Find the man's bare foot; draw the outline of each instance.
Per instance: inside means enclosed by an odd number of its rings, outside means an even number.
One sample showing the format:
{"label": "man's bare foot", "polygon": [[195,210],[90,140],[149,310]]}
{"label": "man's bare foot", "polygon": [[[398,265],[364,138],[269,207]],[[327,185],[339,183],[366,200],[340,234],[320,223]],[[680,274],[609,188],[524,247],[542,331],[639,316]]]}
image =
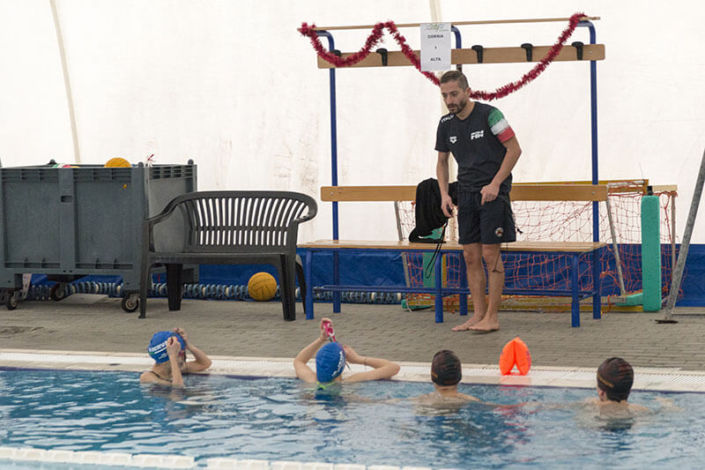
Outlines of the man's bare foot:
{"label": "man's bare foot", "polygon": [[467,331],[471,329],[471,327],[477,324],[481,321],[481,318],[478,318],[475,314],[474,316],[462,324],[456,326],[452,328],[452,331]]}
{"label": "man's bare foot", "polygon": [[492,320],[486,318],[476,323],[472,326],[467,329],[478,332],[482,332],[486,333],[499,330],[499,324],[497,320]]}

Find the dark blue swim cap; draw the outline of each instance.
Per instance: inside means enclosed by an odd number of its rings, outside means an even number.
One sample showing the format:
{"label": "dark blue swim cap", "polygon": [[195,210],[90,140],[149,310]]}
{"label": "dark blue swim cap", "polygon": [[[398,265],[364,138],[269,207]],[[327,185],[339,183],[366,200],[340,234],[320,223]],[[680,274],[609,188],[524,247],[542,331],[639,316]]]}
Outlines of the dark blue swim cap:
{"label": "dark blue swim cap", "polygon": [[316,355],[316,369],[317,379],[319,383],[326,383],[332,381],[341,374],[345,366],[345,353],[342,346],[336,342],[331,342],[320,348]]}
{"label": "dark blue swim cap", "polygon": [[167,345],[167,341],[170,337],[175,336],[181,345],[181,350],[184,350],[186,346],[183,338],[179,335],[172,331],[159,331],[153,335],[147,349],[149,354],[155,361],[158,364],[168,361],[169,357],[166,349]]}

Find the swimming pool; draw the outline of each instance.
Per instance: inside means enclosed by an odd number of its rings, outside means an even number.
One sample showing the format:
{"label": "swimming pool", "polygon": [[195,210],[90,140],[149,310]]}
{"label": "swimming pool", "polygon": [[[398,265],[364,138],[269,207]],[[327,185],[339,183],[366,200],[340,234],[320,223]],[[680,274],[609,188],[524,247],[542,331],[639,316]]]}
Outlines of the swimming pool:
{"label": "swimming pool", "polygon": [[[346,386],[341,397],[315,397],[309,388],[289,378],[241,378],[215,375],[186,377],[188,389],[183,393],[138,385],[137,373],[7,369],[0,371],[0,447],[46,449],[89,455],[97,451],[109,455],[145,454],[181,457],[198,467],[214,466],[218,458],[254,459],[258,460],[447,468],[601,468],[610,464],[629,469],[657,465],[667,467],[699,467],[705,454],[701,449],[705,434],[705,394],[633,391],[632,401],[658,410],[654,415],[633,420],[608,420],[575,403],[595,395],[594,389],[476,385],[461,385],[462,391],[494,403],[509,405],[532,401],[525,407],[491,407],[471,404],[458,409],[434,409],[413,404],[408,398],[432,391],[429,383],[379,382]],[[664,395],[685,412],[674,410],[655,399]],[[40,468],[29,462],[15,462],[11,468]]]}

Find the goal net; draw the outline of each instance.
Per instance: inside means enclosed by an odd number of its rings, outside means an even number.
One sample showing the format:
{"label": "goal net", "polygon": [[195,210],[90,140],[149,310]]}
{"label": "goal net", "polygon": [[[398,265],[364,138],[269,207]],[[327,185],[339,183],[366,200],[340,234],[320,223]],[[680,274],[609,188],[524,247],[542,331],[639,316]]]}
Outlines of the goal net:
{"label": "goal net", "polygon": [[[675,199],[677,192],[674,186],[649,187],[648,180],[620,180],[600,182],[608,185],[608,200],[599,204],[599,240],[608,244],[601,252],[599,261],[601,289],[605,311],[614,309],[619,299],[641,290],[641,197],[650,192],[659,197],[662,277],[663,298],[667,297],[673,267],[675,263]],[[512,201],[517,229],[517,240],[546,241],[572,241],[593,242],[593,203],[582,201]],[[505,284],[508,288],[534,288],[538,291],[569,285],[570,260],[568,255],[563,256],[504,252]],[[553,311],[570,309],[570,299],[566,297],[530,296],[512,296],[503,297],[502,309]],[[409,252],[403,256],[405,278],[409,286],[433,286],[433,270],[428,267],[432,255]],[[443,284],[448,287],[467,286],[466,280],[461,280],[462,255],[449,253],[443,260]],[[395,206],[400,239],[406,239],[414,226],[414,205],[410,202],[396,202]],[[411,309],[434,306],[433,294],[408,294],[404,305]],[[580,263],[581,289],[591,289],[593,280],[590,271],[589,254]],[[459,296],[444,296],[444,310],[457,311],[459,307]],[[445,236],[449,240],[458,240],[455,219],[451,219]],[[564,184],[569,182],[544,184]]]}

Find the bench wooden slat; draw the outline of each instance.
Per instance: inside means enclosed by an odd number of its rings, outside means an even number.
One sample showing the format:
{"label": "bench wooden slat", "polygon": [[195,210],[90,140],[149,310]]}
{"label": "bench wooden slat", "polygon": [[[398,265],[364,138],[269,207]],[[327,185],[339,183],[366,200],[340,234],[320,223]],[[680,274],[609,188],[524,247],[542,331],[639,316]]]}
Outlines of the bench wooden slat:
{"label": "bench wooden slat", "polygon": [[[433,250],[436,245],[427,243],[412,243],[407,240],[395,242],[383,241],[335,240],[329,239],[297,244],[299,248],[318,249],[365,249],[388,250]],[[608,245],[603,242],[563,242],[541,241],[519,241],[512,243],[502,243],[502,251],[515,252],[529,251],[542,252],[563,252],[570,253],[583,252],[587,253]],[[462,251],[462,246],[456,242],[448,242],[443,244],[442,249],[446,251]]]}
{"label": "bench wooden slat", "polygon": [[[534,183],[514,183],[510,195],[511,199],[515,201],[606,201],[608,192],[607,185],[563,184],[559,185]],[[410,185],[399,185],[395,186],[321,186],[321,201],[333,202],[334,201],[343,202],[347,201],[368,202],[397,201],[415,201],[416,186]]]}
{"label": "bench wooden slat", "polygon": [[602,184],[596,185],[571,184],[559,185],[552,185],[520,183],[514,183],[510,195],[511,200],[522,201],[607,201],[608,189],[607,185]]}
{"label": "bench wooden slat", "polygon": [[371,202],[378,201],[411,201],[415,200],[416,186],[407,185],[401,186],[322,186],[320,192],[322,201],[326,201],[330,202],[337,201],[341,202],[346,201]]}

